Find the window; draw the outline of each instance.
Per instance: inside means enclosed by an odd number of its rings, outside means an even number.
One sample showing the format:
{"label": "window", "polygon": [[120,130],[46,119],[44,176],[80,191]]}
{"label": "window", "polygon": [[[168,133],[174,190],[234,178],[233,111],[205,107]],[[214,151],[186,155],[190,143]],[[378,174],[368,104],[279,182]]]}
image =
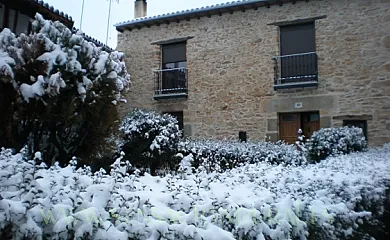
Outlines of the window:
{"label": "window", "polygon": [[179,128],[181,130],[183,130],[184,126],[183,117],[183,111],[177,111],[173,112],[163,112],[170,115],[176,118],[178,122]]}
{"label": "window", "polygon": [[280,26],[280,51],[282,56],[287,55],[303,53],[315,52],[316,48],[315,43],[315,25],[313,21],[309,23],[294,25]]}
{"label": "window", "polygon": [[310,87],[317,86],[318,72],[315,35],[315,23],[314,21],[297,24],[280,26],[280,56],[275,57],[275,84],[274,89],[298,87]]}
{"label": "window", "polygon": [[175,93],[182,90],[186,88],[186,70],[185,72],[187,66],[186,61],[186,42],[182,43],[168,44],[162,46],[162,69],[164,70],[162,76],[162,89],[166,90],[167,93]]}
{"label": "window", "polygon": [[367,140],[368,140],[367,129],[367,120],[344,120],[343,123],[344,126],[357,127],[361,128],[363,131],[364,135],[366,139]]}
{"label": "window", "polygon": [[3,25],[4,9],[4,5],[0,4],[0,28],[1,30],[4,26]]}
{"label": "window", "polygon": [[177,43],[173,43],[161,45],[162,56],[162,60],[161,69],[156,71],[155,97],[160,98],[162,94],[166,96],[168,95],[176,97],[179,96],[187,96],[187,72],[186,49],[186,42],[181,42]]}
{"label": "window", "polygon": [[16,29],[16,34],[26,33],[30,33],[28,32],[31,31],[31,18],[26,15],[19,13]]}
{"label": "window", "polygon": [[15,25],[16,21],[15,20],[17,19],[18,15],[16,11],[12,9],[9,9],[8,18],[8,28],[13,32],[15,32],[16,27]]}
{"label": "window", "polygon": [[186,42],[181,42],[183,43],[177,43],[162,45],[162,68],[164,69],[185,68],[186,66]]}
{"label": "window", "polygon": [[297,119],[298,115],[295,113],[293,114],[285,114],[281,115],[281,118],[283,122],[292,122],[297,121]]}

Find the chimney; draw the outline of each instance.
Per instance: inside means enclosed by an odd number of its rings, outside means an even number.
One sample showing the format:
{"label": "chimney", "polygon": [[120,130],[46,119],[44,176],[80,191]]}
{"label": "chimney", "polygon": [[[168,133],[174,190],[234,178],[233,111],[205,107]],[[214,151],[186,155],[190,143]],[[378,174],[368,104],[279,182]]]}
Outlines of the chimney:
{"label": "chimney", "polygon": [[137,0],[135,1],[134,18],[138,18],[145,17],[147,14],[147,4],[146,0]]}

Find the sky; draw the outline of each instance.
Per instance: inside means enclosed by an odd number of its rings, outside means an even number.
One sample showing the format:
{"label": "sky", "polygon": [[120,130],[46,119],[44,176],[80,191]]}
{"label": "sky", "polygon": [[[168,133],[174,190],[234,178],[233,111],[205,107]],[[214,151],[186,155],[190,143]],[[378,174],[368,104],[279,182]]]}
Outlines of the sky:
{"label": "sky", "polygon": [[[104,43],[106,42],[109,5],[109,0],[84,0],[84,11],[82,21],[81,30],[90,36]],[[148,16],[152,16],[161,14],[174,12],[183,10],[222,3],[230,1],[231,0],[147,0],[148,8]],[[130,20],[134,18],[134,0],[112,0],[108,39],[108,45],[113,48],[115,48],[117,44],[117,31],[113,25],[117,23]],[[75,27],[80,29],[81,12],[83,0],[45,0],[43,1],[71,16],[75,22]]]}

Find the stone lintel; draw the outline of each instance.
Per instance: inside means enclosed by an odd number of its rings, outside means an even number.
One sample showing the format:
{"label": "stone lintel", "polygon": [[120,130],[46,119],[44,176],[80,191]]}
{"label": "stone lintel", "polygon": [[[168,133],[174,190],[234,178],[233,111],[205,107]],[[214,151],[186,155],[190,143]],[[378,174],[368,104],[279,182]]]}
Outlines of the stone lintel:
{"label": "stone lintel", "polygon": [[373,116],[368,114],[364,114],[360,115],[343,115],[333,116],[333,119],[336,120],[373,120]]}
{"label": "stone lintel", "polygon": [[320,15],[322,16],[310,17],[311,18],[298,19],[286,21],[283,21],[275,22],[267,24],[268,25],[280,26],[284,26],[298,24],[306,23],[316,21],[316,20],[323,19],[327,17],[327,15]]}
{"label": "stone lintel", "polygon": [[176,43],[183,42],[188,40],[194,38],[194,36],[188,36],[186,37],[176,38],[165,40],[156,41],[151,43],[151,45],[162,45]]}

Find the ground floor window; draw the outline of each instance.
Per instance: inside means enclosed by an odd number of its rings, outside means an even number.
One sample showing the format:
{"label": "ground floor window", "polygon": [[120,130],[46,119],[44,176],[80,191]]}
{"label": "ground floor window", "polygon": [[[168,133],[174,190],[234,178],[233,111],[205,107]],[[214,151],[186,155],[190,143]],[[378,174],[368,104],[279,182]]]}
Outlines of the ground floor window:
{"label": "ground floor window", "polygon": [[343,120],[343,125],[346,126],[351,126],[358,127],[362,129],[365,136],[366,140],[368,140],[367,129],[367,120]]}
{"label": "ground floor window", "polygon": [[183,117],[183,111],[175,111],[173,112],[165,112],[163,113],[169,114],[177,119],[179,127],[179,129],[183,131],[184,126]]}
{"label": "ground floor window", "polygon": [[310,138],[314,131],[320,130],[320,116],[318,111],[314,111],[312,112],[305,112],[283,113],[279,113],[279,139],[291,144],[294,144],[298,139],[299,134],[297,130],[301,129],[306,139]]}

